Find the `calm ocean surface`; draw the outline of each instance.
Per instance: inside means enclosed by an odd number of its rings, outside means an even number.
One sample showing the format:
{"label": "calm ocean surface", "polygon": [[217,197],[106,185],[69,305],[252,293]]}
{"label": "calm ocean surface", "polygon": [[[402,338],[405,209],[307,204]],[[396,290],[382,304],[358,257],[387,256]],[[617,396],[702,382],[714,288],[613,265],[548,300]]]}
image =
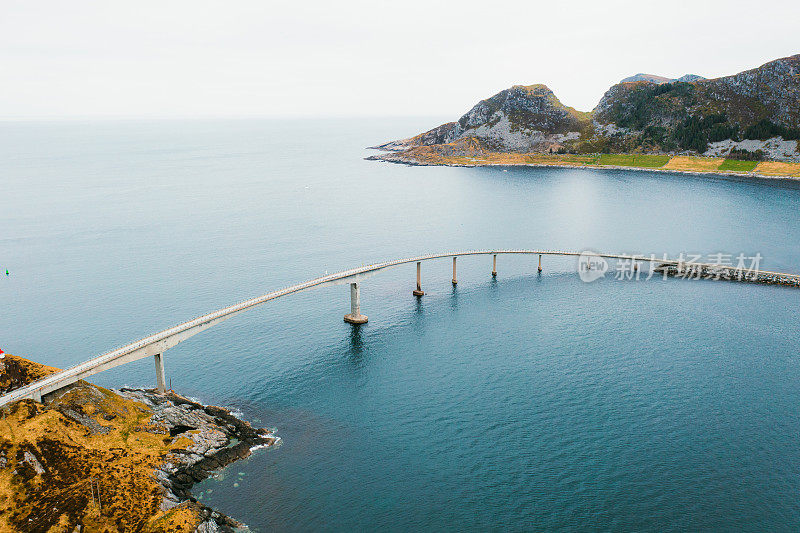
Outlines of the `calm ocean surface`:
{"label": "calm ocean surface", "polygon": [[[800,291],[783,288],[675,280],[621,281],[609,276],[593,283],[580,282],[574,260],[545,258],[543,275],[535,274],[536,258],[499,256],[497,281],[490,279],[491,257],[460,258],[458,288],[451,287],[449,259],[423,264],[424,299],[413,299],[414,264],[387,270],[362,281],[362,309],[371,322],[357,331],[341,321],[350,304],[347,284],[327,286],[271,302],[197,336],[166,353],[165,365],[174,389],[207,402],[238,408],[251,422],[276,428],[283,445],[258,452],[195,488],[196,497],[260,531],[363,530],[591,530],[595,531],[800,530]],[[439,123],[436,119],[383,120],[0,123],[0,266],[12,274],[0,280],[0,348],[55,366],[67,366],[208,311],[326,273],[376,261],[439,251],[487,248],[545,248],[635,253],[762,254],[762,268],[800,273],[800,186],[781,182],[755,182],[621,171],[410,167],[364,161],[365,146],[415,133]],[[145,360],[95,376],[97,384],[155,386],[153,363]]]}

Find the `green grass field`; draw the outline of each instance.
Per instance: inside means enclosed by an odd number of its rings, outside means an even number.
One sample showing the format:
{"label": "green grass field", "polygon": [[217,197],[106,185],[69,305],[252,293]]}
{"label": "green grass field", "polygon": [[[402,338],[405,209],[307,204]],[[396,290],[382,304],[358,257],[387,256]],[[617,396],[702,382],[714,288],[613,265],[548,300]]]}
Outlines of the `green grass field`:
{"label": "green grass field", "polygon": [[633,167],[656,168],[664,166],[670,160],[670,156],[660,155],[643,155],[637,154],[633,155],[613,154],[604,154],[600,156],[598,164],[603,165],[624,166]]}
{"label": "green grass field", "polygon": [[591,155],[580,155],[560,154],[556,158],[560,161],[583,164],[598,164],[599,156]]}
{"label": "green grass field", "polygon": [[744,161],[732,159],[726,159],[718,168],[718,170],[727,171],[750,172],[754,170],[758,163],[757,161]]}

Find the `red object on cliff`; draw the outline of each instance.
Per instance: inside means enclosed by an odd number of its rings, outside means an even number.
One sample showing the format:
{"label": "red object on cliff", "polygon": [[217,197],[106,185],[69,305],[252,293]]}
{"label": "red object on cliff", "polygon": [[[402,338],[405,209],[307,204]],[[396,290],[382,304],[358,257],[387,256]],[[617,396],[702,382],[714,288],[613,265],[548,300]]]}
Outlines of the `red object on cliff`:
{"label": "red object on cliff", "polygon": [[3,354],[4,352],[1,348],[0,350],[0,354]]}

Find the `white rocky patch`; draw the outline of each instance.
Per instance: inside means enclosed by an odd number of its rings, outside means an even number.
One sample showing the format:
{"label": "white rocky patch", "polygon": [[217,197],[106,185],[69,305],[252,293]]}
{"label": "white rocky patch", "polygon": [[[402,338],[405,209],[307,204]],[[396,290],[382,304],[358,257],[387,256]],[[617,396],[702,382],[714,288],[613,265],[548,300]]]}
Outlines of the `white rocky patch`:
{"label": "white rocky patch", "polygon": [[616,134],[628,134],[632,132],[630,128],[618,127],[615,123],[602,124],[596,121],[593,122],[596,133],[605,136],[612,136]]}
{"label": "white rocky patch", "polygon": [[738,142],[729,139],[712,143],[709,143],[709,149],[702,155],[716,157],[724,157],[730,154],[732,149],[746,150],[752,152],[759,150],[763,151],[768,159],[780,161],[796,161],[800,160],[800,152],[798,152],[798,140],[785,140],[781,137],[774,137],[764,141],[747,139]]}
{"label": "white rocky patch", "polygon": [[23,455],[23,461],[21,462],[27,463],[32,466],[36,473],[40,475],[45,473],[45,470],[41,464],[38,460],[33,454],[26,450]]}
{"label": "white rocky patch", "polygon": [[[506,150],[525,152],[546,149],[550,146],[579,138],[580,132],[569,132],[565,134],[549,134],[541,131],[522,128],[512,129],[512,125],[507,116],[501,112],[496,112],[488,122],[475,128],[465,130],[459,137],[476,137],[486,141],[491,145],[502,145]],[[491,126],[488,125],[496,119],[500,119]]]}
{"label": "white rocky patch", "polygon": [[211,520],[207,520],[198,525],[199,526],[195,529],[195,533],[217,533],[222,531],[216,523],[215,521]]}

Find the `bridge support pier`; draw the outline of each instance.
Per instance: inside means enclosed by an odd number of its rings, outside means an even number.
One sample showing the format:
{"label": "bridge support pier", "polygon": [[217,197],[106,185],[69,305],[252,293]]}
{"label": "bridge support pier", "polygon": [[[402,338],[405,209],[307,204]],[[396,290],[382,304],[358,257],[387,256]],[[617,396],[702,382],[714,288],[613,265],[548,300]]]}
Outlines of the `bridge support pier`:
{"label": "bridge support pier", "polygon": [[368,322],[367,316],[361,314],[360,309],[360,296],[358,283],[354,282],[350,284],[351,304],[351,313],[344,315],[344,321],[356,325],[363,324]]}
{"label": "bridge support pier", "polygon": [[497,261],[497,256],[495,253],[493,256],[493,262],[492,277],[496,277],[497,275],[496,265]]}
{"label": "bridge support pier", "polygon": [[542,257],[541,253],[538,257],[538,272],[541,273],[542,271]]}
{"label": "bridge support pier", "polygon": [[157,391],[163,394],[166,392],[165,373],[162,354],[155,354],[154,359],[156,371],[157,385]]}
{"label": "bridge support pier", "polygon": [[417,272],[416,289],[411,293],[415,296],[420,297],[425,294],[421,287],[421,262],[417,262],[416,266]]}
{"label": "bridge support pier", "polygon": [[453,257],[453,274],[452,283],[454,286],[457,285],[456,263],[456,261],[457,257]]}

